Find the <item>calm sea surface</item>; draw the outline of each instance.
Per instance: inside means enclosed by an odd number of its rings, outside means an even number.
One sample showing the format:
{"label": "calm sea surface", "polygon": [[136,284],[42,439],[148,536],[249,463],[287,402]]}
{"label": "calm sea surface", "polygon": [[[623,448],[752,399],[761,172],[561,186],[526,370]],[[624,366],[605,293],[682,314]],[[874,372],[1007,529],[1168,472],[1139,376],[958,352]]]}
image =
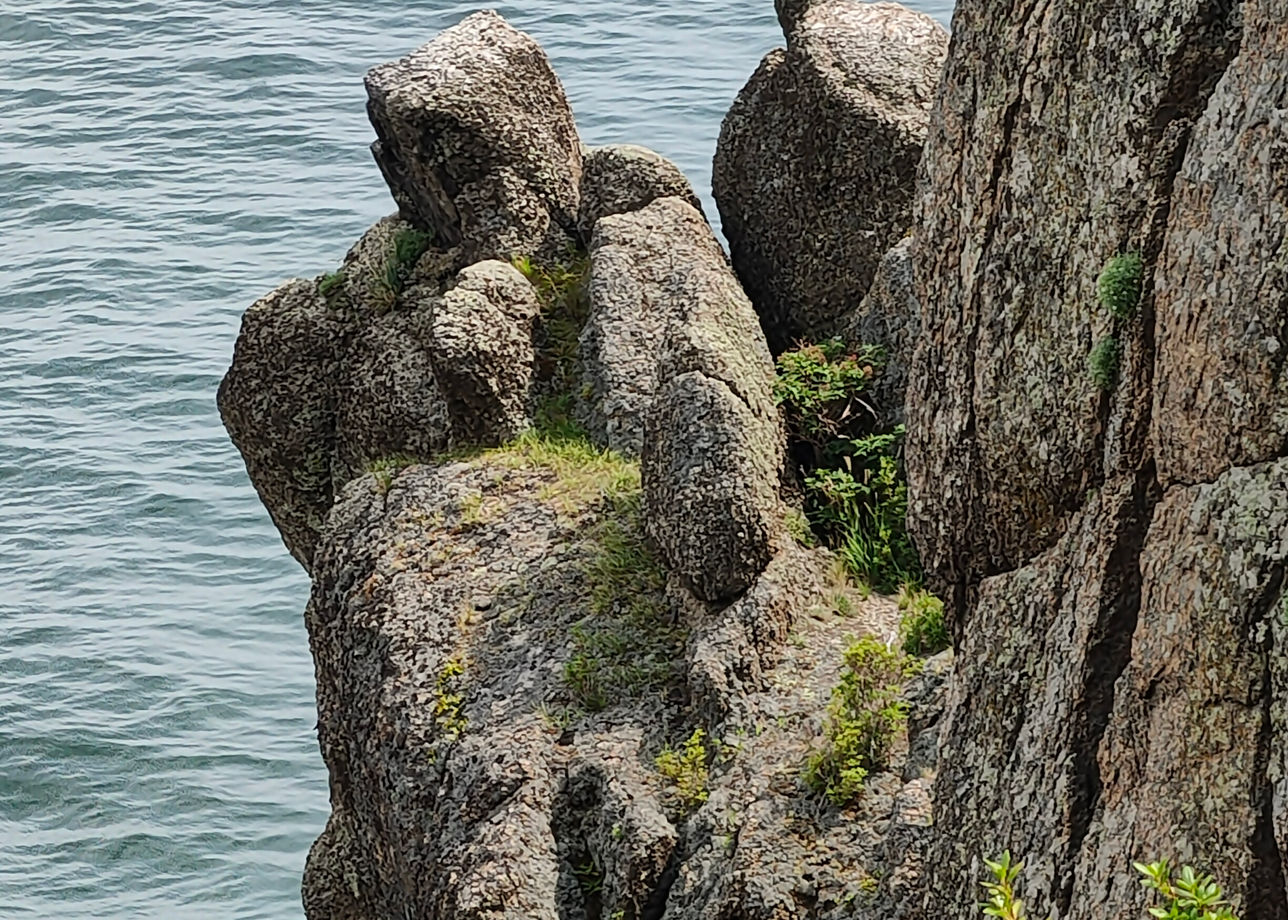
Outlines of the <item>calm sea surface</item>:
{"label": "calm sea surface", "polygon": [[[406,52],[477,7],[442,2],[317,0],[2,0],[0,18],[0,918],[297,918],[303,856],[327,817],[326,774],[314,741],[313,675],[301,615],[308,583],[276,535],[219,423],[213,399],[246,305],[286,277],[333,267],[356,236],[393,207],[369,155],[361,76],[368,67]],[[640,142],[674,158],[704,193],[720,118],[762,54],[781,42],[770,0],[533,0],[497,8],[544,43],[566,85],[587,143]],[[947,21],[948,2],[913,4]]]}

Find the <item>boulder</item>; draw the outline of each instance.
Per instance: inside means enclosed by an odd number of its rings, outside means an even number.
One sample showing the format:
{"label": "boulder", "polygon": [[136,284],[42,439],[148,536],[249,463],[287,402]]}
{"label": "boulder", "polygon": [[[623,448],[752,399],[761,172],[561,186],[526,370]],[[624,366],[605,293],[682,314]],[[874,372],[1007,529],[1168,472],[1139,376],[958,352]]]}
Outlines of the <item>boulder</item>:
{"label": "boulder", "polygon": [[308,569],[323,520],[332,503],[331,461],[334,448],[339,356],[347,329],[344,316],[329,306],[315,282],[297,279],[287,282],[253,304],[244,314],[231,365],[218,390],[217,401],[223,424],[242,455],[250,479],[292,555]]}
{"label": "boulder", "polygon": [[734,265],[761,318],[772,350],[781,353],[800,339],[815,341],[832,334],[838,317],[862,301],[883,256],[911,227],[914,180],[927,130],[931,103],[948,45],[948,33],[931,18],[893,3],[862,3],[849,0],[779,3],[788,46],[770,53],[739,94],[722,125],[713,168],[713,190]]}
{"label": "boulder", "polygon": [[591,246],[590,315],[581,339],[592,431],[616,449],[642,454],[647,523],[669,564],[706,600],[729,599],[750,585],[771,557],[770,542],[779,529],[778,473],[782,464],[783,436],[772,392],[773,364],[753,311],[702,214],[680,198],[662,198],[637,211],[600,219]]}
{"label": "boulder", "polygon": [[435,379],[445,398],[458,442],[495,446],[517,435],[531,424],[529,392],[534,366],[532,324],[540,309],[536,291],[524,276],[510,264],[494,261],[477,263],[461,271],[454,286],[431,306],[430,353]]}
{"label": "boulder", "polygon": [[583,240],[589,245],[597,222],[602,217],[638,210],[660,198],[675,197],[682,199],[701,212],[701,204],[688,180],[674,163],[651,150],[642,146],[619,144],[590,149],[585,156],[580,191],[579,229]]}
{"label": "boulder", "polygon": [[460,265],[523,254],[542,259],[558,257],[577,236],[578,189],[581,177],[581,149],[571,109],[545,53],[536,42],[491,11],[470,16],[404,58],[375,67],[367,75],[368,112],[378,137],[372,151],[404,218],[430,232],[444,248],[460,247]]}

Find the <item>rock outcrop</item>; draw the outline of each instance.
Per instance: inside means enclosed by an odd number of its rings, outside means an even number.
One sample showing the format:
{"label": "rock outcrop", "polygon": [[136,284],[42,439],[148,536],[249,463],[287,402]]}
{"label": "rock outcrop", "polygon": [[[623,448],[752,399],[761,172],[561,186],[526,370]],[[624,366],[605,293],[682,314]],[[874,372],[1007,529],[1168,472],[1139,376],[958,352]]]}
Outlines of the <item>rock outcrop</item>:
{"label": "rock outcrop", "polygon": [[675,164],[650,149],[636,145],[616,144],[591,149],[585,154],[580,191],[579,228],[586,245],[591,245],[595,224],[603,217],[639,210],[658,199],[670,197],[680,198],[701,212],[701,204],[688,180]]}
{"label": "rock outcrop", "polygon": [[440,244],[461,247],[462,265],[520,254],[546,259],[559,257],[576,236],[581,164],[581,145],[564,91],[540,45],[490,11],[470,16],[405,58],[374,68],[367,74],[368,111],[378,139],[371,148],[405,220],[433,233]]}
{"label": "rock outcrop", "polygon": [[779,3],[788,48],[771,51],[740,93],[723,124],[714,162],[713,189],[735,268],[756,307],[774,353],[787,349],[799,338],[814,340],[833,334],[838,317],[860,304],[884,255],[911,227],[914,180],[926,133],[934,90],[948,45],[948,34],[931,18],[893,3],[863,3],[850,0]]}
{"label": "rock outcrop", "polygon": [[[962,0],[926,150],[914,265],[924,327],[911,372],[908,408],[911,522],[923,557],[948,596],[959,658],[949,692],[936,797],[936,834],[927,863],[927,917],[974,917],[981,858],[1007,849],[1027,865],[1023,892],[1033,914],[1071,920],[1142,912],[1146,899],[1131,863],[1169,857],[1215,873],[1243,918],[1288,918],[1285,873],[1288,839],[1284,781],[1288,512],[1283,365],[1288,312],[1283,236],[1288,223],[1282,106],[1288,93],[1288,5],[1282,0],[1134,6],[1057,2],[1039,6],[1007,0]],[[1141,255],[1140,296],[1113,312],[1097,301],[1101,270],[1123,252]]]}

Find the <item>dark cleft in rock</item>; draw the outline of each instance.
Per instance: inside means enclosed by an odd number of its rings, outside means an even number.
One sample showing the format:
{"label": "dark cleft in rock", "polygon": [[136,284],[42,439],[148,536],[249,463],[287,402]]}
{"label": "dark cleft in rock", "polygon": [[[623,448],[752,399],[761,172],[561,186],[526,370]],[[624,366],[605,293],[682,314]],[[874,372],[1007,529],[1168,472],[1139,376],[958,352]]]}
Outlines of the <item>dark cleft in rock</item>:
{"label": "dark cleft in rock", "polygon": [[838,316],[858,305],[871,283],[883,255],[911,227],[914,180],[928,126],[930,106],[948,43],[947,33],[931,18],[893,3],[862,3],[849,0],[779,4],[788,47],[769,53],[739,95],[724,121],[714,162],[713,190],[736,270],[757,309],[774,353],[787,349],[798,339],[816,340],[832,333]]}

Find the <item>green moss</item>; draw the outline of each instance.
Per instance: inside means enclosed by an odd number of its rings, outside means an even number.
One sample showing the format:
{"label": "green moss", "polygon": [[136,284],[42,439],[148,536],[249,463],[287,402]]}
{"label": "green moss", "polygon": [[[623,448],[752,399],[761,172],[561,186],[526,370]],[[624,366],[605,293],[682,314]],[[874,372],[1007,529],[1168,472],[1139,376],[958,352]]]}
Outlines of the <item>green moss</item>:
{"label": "green moss", "polygon": [[704,743],[705,733],[699,726],[678,750],[666,746],[656,759],[656,765],[659,772],[671,785],[676,798],[685,808],[693,808],[707,801],[708,795],[709,772],[707,764],[708,753]]}
{"label": "green moss", "polygon": [[1121,357],[1121,346],[1117,338],[1111,335],[1100,340],[1088,357],[1088,369],[1093,384],[1102,391],[1112,390],[1118,382]]}
{"label": "green moss", "polygon": [[898,604],[901,616],[900,630],[903,650],[910,655],[923,657],[933,655],[948,648],[951,642],[944,616],[944,604],[940,599],[925,591],[905,586],[900,593]]}
{"label": "green moss", "polygon": [[1113,317],[1122,320],[1131,320],[1137,313],[1142,292],[1143,261],[1138,253],[1116,255],[1108,261],[1097,280],[1097,292],[1100,303]]}
{"label": "green moss", "polygon": [[876,639],[864,638],[852,643],[844,654],[845,666],[828,711],[822,747],[812,753],[806,764],[803,778],[807,786],[838,806],[850,804],[858,798],[870,772],[886,768],[890,747],[906,723],[907,708],[901,697],[905,680],[917,672],[919,665],[916,660],[892,650]]}

